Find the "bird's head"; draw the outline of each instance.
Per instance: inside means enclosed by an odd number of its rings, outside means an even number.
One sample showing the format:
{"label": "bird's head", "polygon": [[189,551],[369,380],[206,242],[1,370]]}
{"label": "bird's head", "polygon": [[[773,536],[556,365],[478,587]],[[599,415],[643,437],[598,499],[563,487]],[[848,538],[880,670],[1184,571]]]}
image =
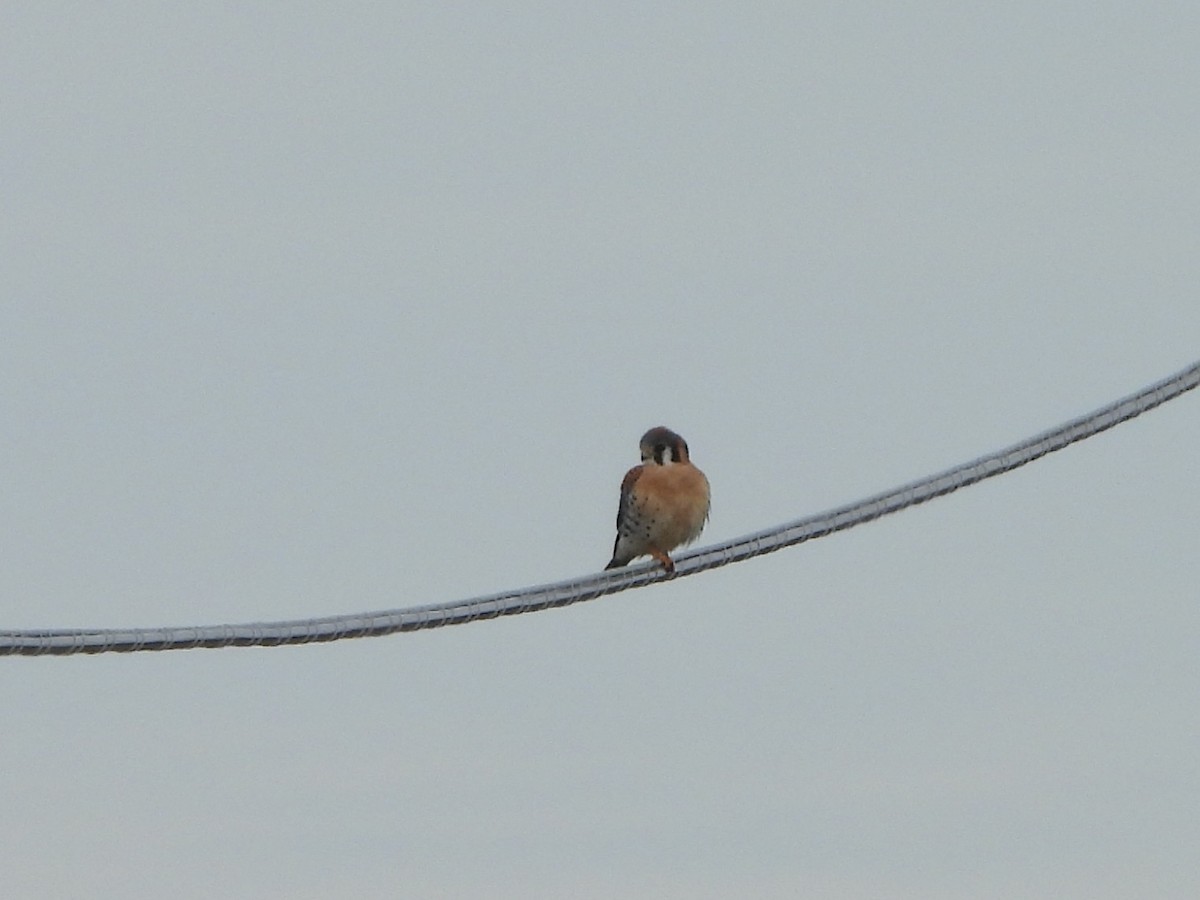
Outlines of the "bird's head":
{"label": "bird's head", "polygon": [[640,445],[641,461],[646,464],[667,465],[677,463],[685,463],[689,461],[688,448],[684,439],[678,434],[665,427],[660,426],[651,429],[641,438]]}

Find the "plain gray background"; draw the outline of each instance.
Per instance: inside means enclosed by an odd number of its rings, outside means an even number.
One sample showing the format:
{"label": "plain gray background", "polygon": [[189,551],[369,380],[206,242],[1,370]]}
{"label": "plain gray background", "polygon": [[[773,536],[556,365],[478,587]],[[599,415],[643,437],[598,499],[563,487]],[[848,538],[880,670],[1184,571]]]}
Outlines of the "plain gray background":
{"label": "plain gray background", "polygon": [[[610,556],[618,484],[646,427],[664,423],[683,433],[714,488],[706,544],[840,504],[990,451],[1139,388],[1200,357],[1200,7],[1193,3],[842,3],[191,4],[10,2],[0,16],[0,627],[149,626],[273,620],[439,602],[596,571]],[[1020,471],[896,517],[736,567],[571,608],[422,634],[303,648],[0,660],[0,869],[11,896],[262,897],[1194,897],[1200,894],[1200,689],[1197,527],[1200,397],[1192,396]]]}

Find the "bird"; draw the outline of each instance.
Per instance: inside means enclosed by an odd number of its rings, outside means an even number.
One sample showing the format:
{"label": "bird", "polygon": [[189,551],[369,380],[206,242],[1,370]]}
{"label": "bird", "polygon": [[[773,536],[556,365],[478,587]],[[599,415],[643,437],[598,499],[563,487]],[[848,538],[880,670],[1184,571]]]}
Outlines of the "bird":
{"label": "bird", "polygon": [[629,470],[622,481],[616,525],[617,533],[612,558],[605,568],[612,569],[624,566],[637,557],[648,555],[660,563],[668,573],[674,573],[675,565],[669,554],[675,548],[692,543],[700,534],[708,518],[710,509],[710,485],[704,473],[691,463],[687,443],[680,435],[665,427],[659,426],[648,430],[640,440],[641,464]]}

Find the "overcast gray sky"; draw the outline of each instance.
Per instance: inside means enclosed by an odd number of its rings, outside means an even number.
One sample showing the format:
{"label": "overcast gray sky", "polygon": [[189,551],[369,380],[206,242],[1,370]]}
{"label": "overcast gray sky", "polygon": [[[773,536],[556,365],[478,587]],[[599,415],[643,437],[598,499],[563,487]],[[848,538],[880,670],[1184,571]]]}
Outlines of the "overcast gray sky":
{"label": "overcast gray sky", "polygon": [[[979,455],[1103,404],[1200,358],[1200,6],[1193,3],[840,3],[195,4],[8,2],[0,16],[0,627],[153,626],[272,620],[434,603],[596,571],[610,556],[618,485],[645,428],[663,423],[684,434],[715,495],[705,544],[837,505]],[[1187,396],[1134,422],[1009,475],[899,516],[738,566],[561,610],[417,634],[315,647],[0,660],[0,869],[11,896],[174,898],[474,897],[1191,898],[1200,895],[1200,555],[1197,551],[1200,396]]]}

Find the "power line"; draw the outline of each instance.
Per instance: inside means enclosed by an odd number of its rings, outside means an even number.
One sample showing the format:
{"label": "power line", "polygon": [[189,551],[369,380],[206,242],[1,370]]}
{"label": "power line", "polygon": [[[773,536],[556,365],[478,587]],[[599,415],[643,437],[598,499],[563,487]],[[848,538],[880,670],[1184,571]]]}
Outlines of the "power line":
{"label": "power line", "polygon": [[680,578],[775,551],[859,525],[1012,470],[1135,417],[1200,385],[1199,363],[1095,411],[999,451],[863,500],[677,557],[675,575],[669,576],[656,564],[607,571],[567,581],[452,602],[386,611],[267,623],[184,627],[117,629],[73,629],[0,631],[0,655],[60,655],[240,646],[275,646],[329,641],[427,629],[569,605],[671,578]]}

